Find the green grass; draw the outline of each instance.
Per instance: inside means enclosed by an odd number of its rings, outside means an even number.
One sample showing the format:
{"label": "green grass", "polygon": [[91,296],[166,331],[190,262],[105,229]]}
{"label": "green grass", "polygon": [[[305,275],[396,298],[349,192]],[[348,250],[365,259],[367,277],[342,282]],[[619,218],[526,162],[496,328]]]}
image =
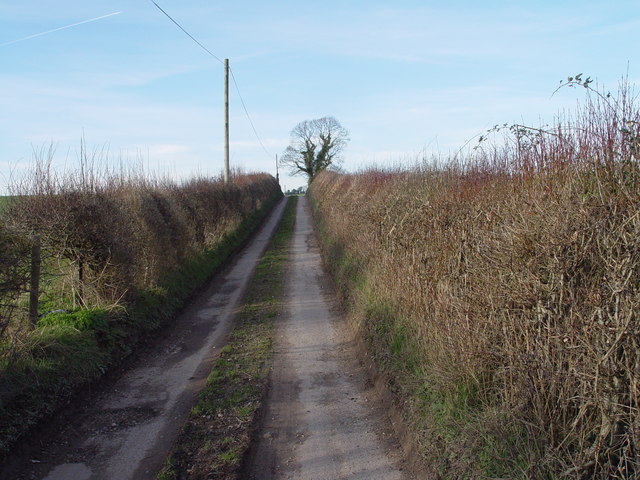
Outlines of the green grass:
{"label": "green grass", "polygon": [[11,201],[12,197],[8,196],[0,196],[0,212],[2,212],[6,207],[9,203]]}
{"label": "green grass", "polygon": [[197,291],[237,248],[245,242],[267,214],[277,199],[275,198],[244,221],[236,231],[226,236],[217,247],[194,257],[181,268],[167,274],[160,288],[138,292],[137,301],[127,307],[110,312],[99,310],[87,310],[49,303],[42,306],[48,310],[67,307],[68,313],[48,315],[40,319],[36,328],[28,334],[19,356],[8,362],[6,358],[0,360],[0,457],[9,453],[17,439],[25,435],[39,422],[54,412],[83,385],[97,379],[134,350],[138,341],[172,319],[190,295]]}
{"label": "green grass", "polygon": [[163,469],[156,477],[161,480],[176,480],[184,477],[186,471],[190,479],[210,478],[225,479],[236,479],[243,458],[249,446],[257,414],[265,398],[275,325],[274,320],[279,315],[284,288],[288,247],[294,226],[296,198],[290,197],[280,224],[267,250],[258,265],[227,345],[222,349],[205,386]]}

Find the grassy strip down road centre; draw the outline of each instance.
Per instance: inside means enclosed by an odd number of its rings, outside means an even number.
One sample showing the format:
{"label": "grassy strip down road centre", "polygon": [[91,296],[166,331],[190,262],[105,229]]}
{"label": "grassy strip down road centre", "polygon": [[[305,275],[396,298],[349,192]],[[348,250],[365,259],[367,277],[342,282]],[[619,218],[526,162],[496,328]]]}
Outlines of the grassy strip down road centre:
{"label": "grassy strip down road centre", "polygon": [[284,287],[288,246],[293,230],[297,197],[290,197],[280,224],[268,249],[258,265],[243,306],[236,319],[236,325],[227,344],[221,351],[204,388],[163,469],[158,476],[158,480],[193,479],[215,478],[222,479],[237,479],[244,455],[249,447],[256,418],[266,394],[275,326],[274,321],[281,311],[281,301]]}

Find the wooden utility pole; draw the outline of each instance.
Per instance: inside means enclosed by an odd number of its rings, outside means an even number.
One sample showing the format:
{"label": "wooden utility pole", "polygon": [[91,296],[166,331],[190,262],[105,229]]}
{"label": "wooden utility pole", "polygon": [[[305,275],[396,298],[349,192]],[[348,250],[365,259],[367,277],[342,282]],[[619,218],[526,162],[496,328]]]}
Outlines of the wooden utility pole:
{"label": "wooden utility pole", "polygon": [[276,179],[279,185],[279,174],[278,157],[276,153],[275,157],[276,161]]}
{"label": "wooden utility pole", "polygon": [[224,117],[225,130],[224,139],[225,143],[224,152],[224,182],[228,183],[230,178],[229,155],[229,60],[225,58],[224,63]]}

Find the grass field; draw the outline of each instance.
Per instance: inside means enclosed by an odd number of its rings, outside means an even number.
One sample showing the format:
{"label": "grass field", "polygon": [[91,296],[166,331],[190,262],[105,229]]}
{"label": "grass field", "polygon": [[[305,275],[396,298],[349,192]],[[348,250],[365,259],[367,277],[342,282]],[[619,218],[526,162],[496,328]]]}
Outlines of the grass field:
{"label": "grass field", "polygon": [[11,199],[13,197],[7,196],[0,196],[0,213],[4,209]]}

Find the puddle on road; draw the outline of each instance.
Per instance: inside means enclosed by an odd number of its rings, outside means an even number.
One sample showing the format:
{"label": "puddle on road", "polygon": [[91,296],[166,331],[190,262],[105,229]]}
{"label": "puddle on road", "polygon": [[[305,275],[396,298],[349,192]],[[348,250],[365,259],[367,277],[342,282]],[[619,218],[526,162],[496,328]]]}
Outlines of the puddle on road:
{"label": "puddle on road", "polygon": [[71,464],[63,464],[56,467],[42,480],[67,480],[71,479],[76,480],[89,480],[92,475],[92,471],[83,463],[73,463]]}
{"label": "puddle on road", "polygon": [[200,320],[213,320],[217,319],[217,315],[219,312],[219,307],[224,306],[224,302],[220,302],[210,307],[205,307],[198,310],[195,314],[196,318]]}
{"label": "puddle on road", "polygon": [[114,433],[121,430],[133,428],[146,423],[156,417],[161,413],[160,409],[149,406],[140,405],[142,406],[136,406],[103,410],[99,418],[93,427],[93,435],[99,434],[101,435]]}

